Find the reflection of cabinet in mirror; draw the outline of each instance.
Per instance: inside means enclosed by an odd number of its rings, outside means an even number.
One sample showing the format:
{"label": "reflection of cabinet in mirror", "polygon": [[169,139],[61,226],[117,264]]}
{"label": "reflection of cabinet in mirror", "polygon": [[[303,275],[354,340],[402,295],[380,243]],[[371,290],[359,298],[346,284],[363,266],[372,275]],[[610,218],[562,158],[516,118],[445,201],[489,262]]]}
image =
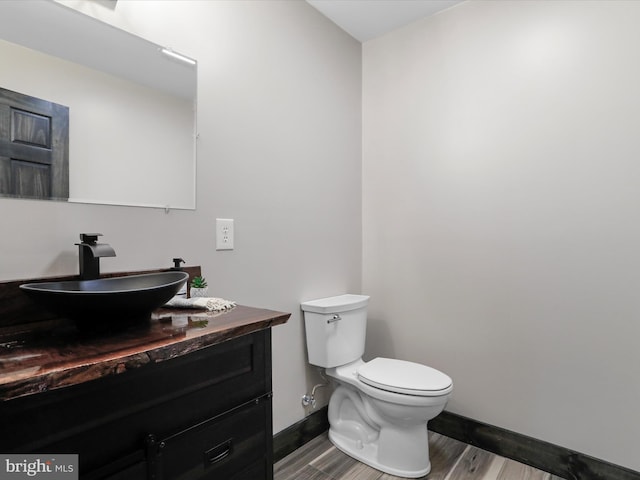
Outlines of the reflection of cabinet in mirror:
{"label": "reflection of cabinet in mirror", "polygon": [[0,88],[0,195],[24,198],[51,199],[67,199],[69,194],[68,154],[69,136],[69,109],[64,106],[26,95]]}

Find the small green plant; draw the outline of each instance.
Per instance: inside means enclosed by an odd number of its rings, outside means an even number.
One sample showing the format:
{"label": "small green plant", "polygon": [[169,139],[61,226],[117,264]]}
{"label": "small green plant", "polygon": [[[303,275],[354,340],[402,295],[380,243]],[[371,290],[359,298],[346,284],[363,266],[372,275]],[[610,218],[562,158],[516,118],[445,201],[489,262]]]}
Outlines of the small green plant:
{"label": "small green plant", "polygon": [[207,287],[207,282],[205,278],[200,276],[195,276],[191,281],[191,287],[194,288],[203,288]]}

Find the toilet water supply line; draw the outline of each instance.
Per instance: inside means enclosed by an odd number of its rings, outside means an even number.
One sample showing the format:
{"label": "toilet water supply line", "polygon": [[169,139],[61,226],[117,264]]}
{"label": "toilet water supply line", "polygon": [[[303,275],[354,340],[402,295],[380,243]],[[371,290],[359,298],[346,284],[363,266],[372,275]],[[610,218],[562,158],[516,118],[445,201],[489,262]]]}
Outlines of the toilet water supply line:
{"label": "toilet water supply line", "polygon": [[314,410],[316,407],[316,400],[315,396],[317,388],[321,388],[329,385],[329,380],[325,377],[323,369],[320,368],[319,371],[320,375],[325,382],[326,383],[316,384],[312,389],[311,394],[305,393],[302,397],[301,401],[303,406],[306,407],[310,405]]}

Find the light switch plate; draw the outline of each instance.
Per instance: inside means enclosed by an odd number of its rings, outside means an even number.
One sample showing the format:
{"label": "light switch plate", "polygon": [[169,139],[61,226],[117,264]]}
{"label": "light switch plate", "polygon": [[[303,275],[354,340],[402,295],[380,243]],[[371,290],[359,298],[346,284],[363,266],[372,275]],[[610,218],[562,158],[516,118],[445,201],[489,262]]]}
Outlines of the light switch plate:
{"label": "light switch plate", "polygon": [[234,250],[234,219],[226,219],[216,218],[216,250]]}

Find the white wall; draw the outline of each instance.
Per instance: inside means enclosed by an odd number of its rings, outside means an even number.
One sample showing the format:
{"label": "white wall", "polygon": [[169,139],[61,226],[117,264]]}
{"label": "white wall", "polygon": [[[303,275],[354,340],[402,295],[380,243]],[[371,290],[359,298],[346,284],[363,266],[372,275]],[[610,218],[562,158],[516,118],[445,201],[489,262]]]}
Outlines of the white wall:
{"label": "white wall", "polygon": [[[118,254],[101,262],[105,272],[170,266],[171,257],[182,256],[190,264],[201,264],[213,294],[249,305],[293,312],[288,324],[273,329],[274,431],[279,431],[304,417],[300,398],[318,378],[307,368],[299,301],[361,289],[361,46],[304,1],[252,1],[120,1],[114,13],[92,2],[93,13],[152,41],[167,46],[199,60],[198,123],[200,135],[198,151],[197,210],[166,213],[162,210],[2,199],[0,205],[3,232],[0,236],[0,280],[77,273],[77,253],[73,244],[81,231],[99,231]],[[235,218],[235,251],[215,252],[214,218]]]}
{"label": "white wall", "polygon": [[592,1],[495,1],[473,0],[363,45],[363,292],[372,295],[367,355],[388,355],[429,364],[451,375],[455,389],[447,409],[453,412],[583,452],[640,471],[637,447],[640,434],[640,350],[637,346],[640,330],[640,161],[640,2]]}

